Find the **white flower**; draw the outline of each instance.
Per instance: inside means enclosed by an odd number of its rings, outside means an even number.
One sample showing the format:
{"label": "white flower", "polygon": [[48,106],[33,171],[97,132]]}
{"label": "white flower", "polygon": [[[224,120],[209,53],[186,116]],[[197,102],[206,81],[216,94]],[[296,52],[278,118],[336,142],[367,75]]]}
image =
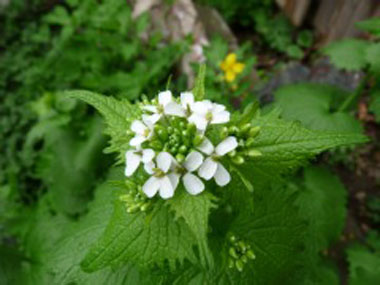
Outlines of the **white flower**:
{"label": "white flower", "polygon": [[156,168],[153,162],[145,164],[145,169],[148,173],[153,175],[145,182],[142,189],[144,193],[150,198],[156,195],[157,191],[163,199],[167,199],[173,197],[176,188],[178,184],[179,179],[179,175],[174,173],[171,168],[174,158],[167,152],[160,152],[156,158],[157,166]]}
{"label": "white flower", "polygon": [[225,110],[225,106],[218,104],[213,103],[208,100],[203,100],[205,101],[196,102],[192,105],[192,109],[193,113],[188,120],[196,125],[198,129],[202,131],[206,129],[208,124],[219,124],[228,122],[230,119],[230,113]]}
{"label": "white flower", "polygon": [[142,108],[152,113],[154,113],[149,117],[150,123],[155,124],[165,113],[165,115],[184,116],[184,111],[182,107],[177,103],[173,100],[171,91],[167,90],[168,91],[160,92],[158,95],[158,104],[157,106],[153,105],[147,105]]}
{"label": "white flower", "polygon": [[153,131],[154,123],[152,123],[146,115],[142,116],[143,121],[137,120],[133,121],[131,125],[131,129],[136,135],[131,139],[130,144],[130,145],[135,147],[139,146],[145,141],[149,139],[153,135]]}
{"label": "white flower", "polygon": [[138,149],[136,150],[130,150],[126,152],[126,163],[125,174],[128,178],[130,176],[136,171],[142,161],[145,164],[149,163],[153,160],[155,153],[152,149]]}
{"label": "white flower", "polygon": [[188,154],[185,160],[183,165],[187,172],[182,178],[184,186],[188,193],[193,194],[191,195],[196,195],[202,192],[205,188],[205,187],[202,181],[195,175],[191,173],[196,170],[200,167],[203,162],[203,158],[202,154],[196,151],[192,151],[192,152]]}
{"label": "white flower", "polygon": [[218,158],[223,156],[229,152],[234,150],[238,145],[237,139],[231,135],[217,145],[215,149],[211,142],[206,138],[198,148],[203,152],[210,155],[204,162],[199,169],[198,173],[200,177],[204,178],[206,180],[210,180],[213,176],[216,183],[220,186],[225,186],[230,182],[231,178],[228,172],[220,162],[218,162]]}

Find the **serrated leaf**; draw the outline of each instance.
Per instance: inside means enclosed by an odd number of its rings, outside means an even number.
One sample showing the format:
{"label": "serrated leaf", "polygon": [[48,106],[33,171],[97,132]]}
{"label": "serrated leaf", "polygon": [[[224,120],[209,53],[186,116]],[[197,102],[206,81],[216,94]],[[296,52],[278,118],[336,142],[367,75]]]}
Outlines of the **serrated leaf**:
{"label": "serrated leaf", "polygon": [[261,126],[261,130],[252,146],[263,154],[253,161],[243,165],[242,170],[253,176],[252,181],[256,181],[254,175],[250,174],[256,170],[269,178],[285,172],[293,171],[299,167],[306,164],[309,159],[326,150],[339,146],[364,143],[368,140],[366,136],[359,134],[312,131],[304,128],[300,123],[294,122],[288,122],[274,117],[269,114],[266,116],[252,120],[253,125]]}
{"label": "serrated leaf", "polygon": [[119,160],[123,161],[125,152],[129,147],[129,142],[130,138],[126,133],[129,129],[132,121],[139,117],[141,113],[140,109],[130,103],[126,100],[118,100],[114,98],[100,95],[89,91],[66,91],[66,95],[83,101],[91,105],[99,111],[104,118],[107,126],[106,132],[111,138],[110,145],[107,149],[108,152],[119,152]]}
{"label": "serrated leaf", "polygon": [[306,226],[303,220],[294,204],[295,197],[290,190],[282,187],[273,187],[275,188],[259,189],[254,192],[254,206],[253,213],[247,214],[242,213],[231,226],[230,231],[240,238],[247,241],[256,255],[256,259],[247,263],[242,273],[227,268],[226,273],[233,280],[232,284],[288,284],[292,284],[290,280],[294,280],[298,278],[302,277],[303,253],[303,234]]}
{"label": "serrated leaf", "polygon": [[365,67],[367,63],[365,50],[369,46],[369,42],[363,40],[355,39],[347,39],[336,42],[333,42],[323,49],[323,51],[326,55],[330,57],[332,63],[337,67],[342,69],[351,70],[359,70]]}
{"label": "serrated leaf", "polygon": [[89,273],[109,266],[116,266],[131,261],[136,264],[146,267],[157,265],[162,266],[167,260],[171,268],[175,268],[178,261],[181,265],[185,259],[195,262],[195,256],[192,248],[195,244],[195,240],[194,236],[184,221],[175,221],[174,216],[162,203],[157,203],[154,211],[147,217],[145,213],[128,214],[124,205],[121,201],[117,201],[115,207],[114,212],[104,233],[99,239],[90,249],[81,263],[82,268]]}
{"label": "serrated leaf", "polygon": [[380,43],[373,43],[367,48],[366,53],[366,59],[368,63],[370,66],[370,70],[375,73],[378,74],[380,73]]}
{"label": "serrated leaf", "polygon": [[335,87],[327,85],[308,83],[302,83],[300,84],[288,85],[275,91],[275,105],[280,107],[282,117],[288,120],[300,120],[305,127],[315,130],[361,133],[362,129],[360,122],[350,115],[348,113],[333,111],[333,99],[337,97],[345,97],[349,96],[349,93]]}
{"label": "serrated leaf", "polygon": [[170,207],[174,212],[177,219],[183,219],[193,233],[197,240],[199,248],[202,265],[206,267],[213,267],[213,257],[208,246],[207,234],[209,227],[209,217],[211,209],[215,206],[212,201],[214,199],[211,194],[203,192],[202,194],[195,196],[190,195],[183,189],[172,199],[168,203]]}

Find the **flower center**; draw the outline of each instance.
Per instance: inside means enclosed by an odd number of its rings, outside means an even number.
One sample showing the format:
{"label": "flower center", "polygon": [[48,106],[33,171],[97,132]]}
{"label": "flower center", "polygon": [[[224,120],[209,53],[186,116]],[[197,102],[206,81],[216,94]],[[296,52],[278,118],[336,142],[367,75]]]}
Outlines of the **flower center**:
{"label": "flower center", "polygon": [[213,115],[211,111],[208,111],[205,116],[205,117],[207,121],[211,121],[213,119]]}
{"label": "flower center", "polygon": [[158,104],[157,107],[157,111],[159,114],[163,114],[164,112],[164,106],[160,104]]}
{"label": "flower center", "polygon": [[149,129],[145,129],[143,135],[144,137],[148,137],[150,133],[150,130]]}
{"label": "flower center", "polygon": [[153,169],[154,173],[153,175],[158,178],[161,178],[165,176],[165,171],[164,173],[161,169],[157,168],[155,168]]}

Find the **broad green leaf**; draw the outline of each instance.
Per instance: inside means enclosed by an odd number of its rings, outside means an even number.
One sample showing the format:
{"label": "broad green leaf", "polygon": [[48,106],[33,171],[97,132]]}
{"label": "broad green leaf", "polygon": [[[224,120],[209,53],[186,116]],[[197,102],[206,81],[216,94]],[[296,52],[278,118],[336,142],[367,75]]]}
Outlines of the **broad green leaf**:
{"label": "broad green leaf", "polygon": [[380,36],[380,17],[375,17],[356,23],[356,26],[362,30],[366,31],[376,36]]}
{"label": "broad green leaf", "polygon": [[181,265],[185,259],[195,262],[195,258],[193,247],[196,243],[196,239],[184,221],[180,220],[175,221],[175,217],[163,203],[156,203],[155,208],[148,216],[144,213],[128,214],[124,205],[121,201],[117,201],[115,207],[114,212],[104,233],[99,239],[90,249],[81,263],[82,268],[87,272],[92,272],[110,266],[114,266],[130,262],[146,267],[150,267],[154,265],[164,265],[164,261],[168,261],[171,268],[175,268],[178,261]]}
{"label": "broad green leaf", "polygon": [[299,193],[296,203],[301,211],[301,215],[307,219],[308,223],[308,231],[311,237],[308,249],[312,251],[316,254],[322,250],[327,249],[330,245],[338,240],[345,225],[347,193],[343,185],[336,176],[326,169],[315,167],[309,167],[304,170],[304,180],[300,186]]}
{"label": "broad green leaf", "polygon": [[242,273],[240,273],[235,270],[226,269],[226,275],[233,280],[232,284],[292,284],[291,282],[303,276],[303,247],[305,224],[302,216],[300,216],[297,209],[294,204],[295,197],[289,189],[278,187],[272,188],[258,189],[254,193],[254,206],[253,213],[243,213],[235,219],[230,229],[235,235],[249,243],[256,256],[256,259],[247,263]]}
{"label": "broad green leaf", "polygon": [[211,194],[203,192],[202,194],[195,196],[189,195],[182,187],[180,192],[172,199],[168,203],[170,207],[174,212],[177,219],[183,219],[193,233],[197,240],[200,252],[200,256],[203,266],[213,267],[213,257],[208,246],[207,235],[209,227],[209,217],[211,209],[215,206],[212,200],[215,199]]}
{"label": "broad green leaf", "polygon": [[105,132],[111,137],[110,145],[107,149],[108,152],[119,152],[119,160],[123,161],[125,152],[129,147],[129,143],[130,137],[125,133],[129,130],[131,122],[140,116],[140,109],[125,100],[119,100],[87,91],[67,91],[66,95],[81,100],[91,105],[99,111],[105,120],[107,127]]}
{"label": "broad green leaf", "polygon": [[359,70],[365,67],[367,63],[365,51],[369,45],[369,42],[363,40],[355,39],[345,39],[340,41],[331,43],[326,47],[322,50],[326,55],[330,57],[332,63],[337,67],[342,69],[351,70]]}
{"label": "broad green leaf", "polygon": [[337,88],[327,85],[307,83],[301,83],[282,87],[275,92],[275,105],[280,107],[282,111],[282,117],[289,120],[300,120],[305,127],[314,130],[344,132],[361,133],[362,129],[360,122],[347,113],[334,111],[333,100],[337,97],[343,98],[349,96],[349,93]]}
{"label": "broad green leaf", "polygon": [[347,249],[348,260],[349,264],[349,285],[378,285],[380,278],[380,252],[372,252],[363,246],[357,245]]}
{"label": "broad green leaf", "polygon": [[[369,140],[365,136],[360,134],[323,132],[319,131],[313,131],[306,129],[296,122],[288,122],[274,117],[269,114],[253,120],[252,123],[261,127],[260,133],[255,140],[253,147],[263,154],[251,162],[245,164],[242,168],[249,172],[259,172],[269,178],[277,175],[281,173],[288,172],[306,164],[309,159],[326,150],[339,146],[363,143]],[[253,183],[256,177],[251,173]]]}
{"label": "broad green leaf", "polygon": [[70,127],[61,128],[50,130],[48,138],[46,142],[47,146],[40,160],[38,174],[48,187],[51,200],[55,209],[68,214],[74,214],[83,212],[86,208],[87,203],[91,197],[91,191],[100,169],[104,168],[99,163],[101,160],[106,165],[102,150],[105,145],[105,139],[102,133],[103,125],[100,117],[95,117],[88,121],[88,135],[84,137],[77,133],[77,129]]}

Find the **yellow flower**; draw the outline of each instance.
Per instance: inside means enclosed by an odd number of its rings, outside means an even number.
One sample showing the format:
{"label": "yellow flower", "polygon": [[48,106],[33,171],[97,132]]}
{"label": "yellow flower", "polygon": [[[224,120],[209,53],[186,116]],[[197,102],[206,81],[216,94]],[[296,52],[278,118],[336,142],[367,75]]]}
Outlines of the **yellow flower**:
{"label": "yellow flower", "polygon": [[226,57],[224,61],[220,64],[220,68],[224,71],[224,79],[228,82],[230,83],[234,81],[237,75],[243,71],[245,66],[244,64],[237,61],[236,58],[236,54],[234,53],[229,53]]}

